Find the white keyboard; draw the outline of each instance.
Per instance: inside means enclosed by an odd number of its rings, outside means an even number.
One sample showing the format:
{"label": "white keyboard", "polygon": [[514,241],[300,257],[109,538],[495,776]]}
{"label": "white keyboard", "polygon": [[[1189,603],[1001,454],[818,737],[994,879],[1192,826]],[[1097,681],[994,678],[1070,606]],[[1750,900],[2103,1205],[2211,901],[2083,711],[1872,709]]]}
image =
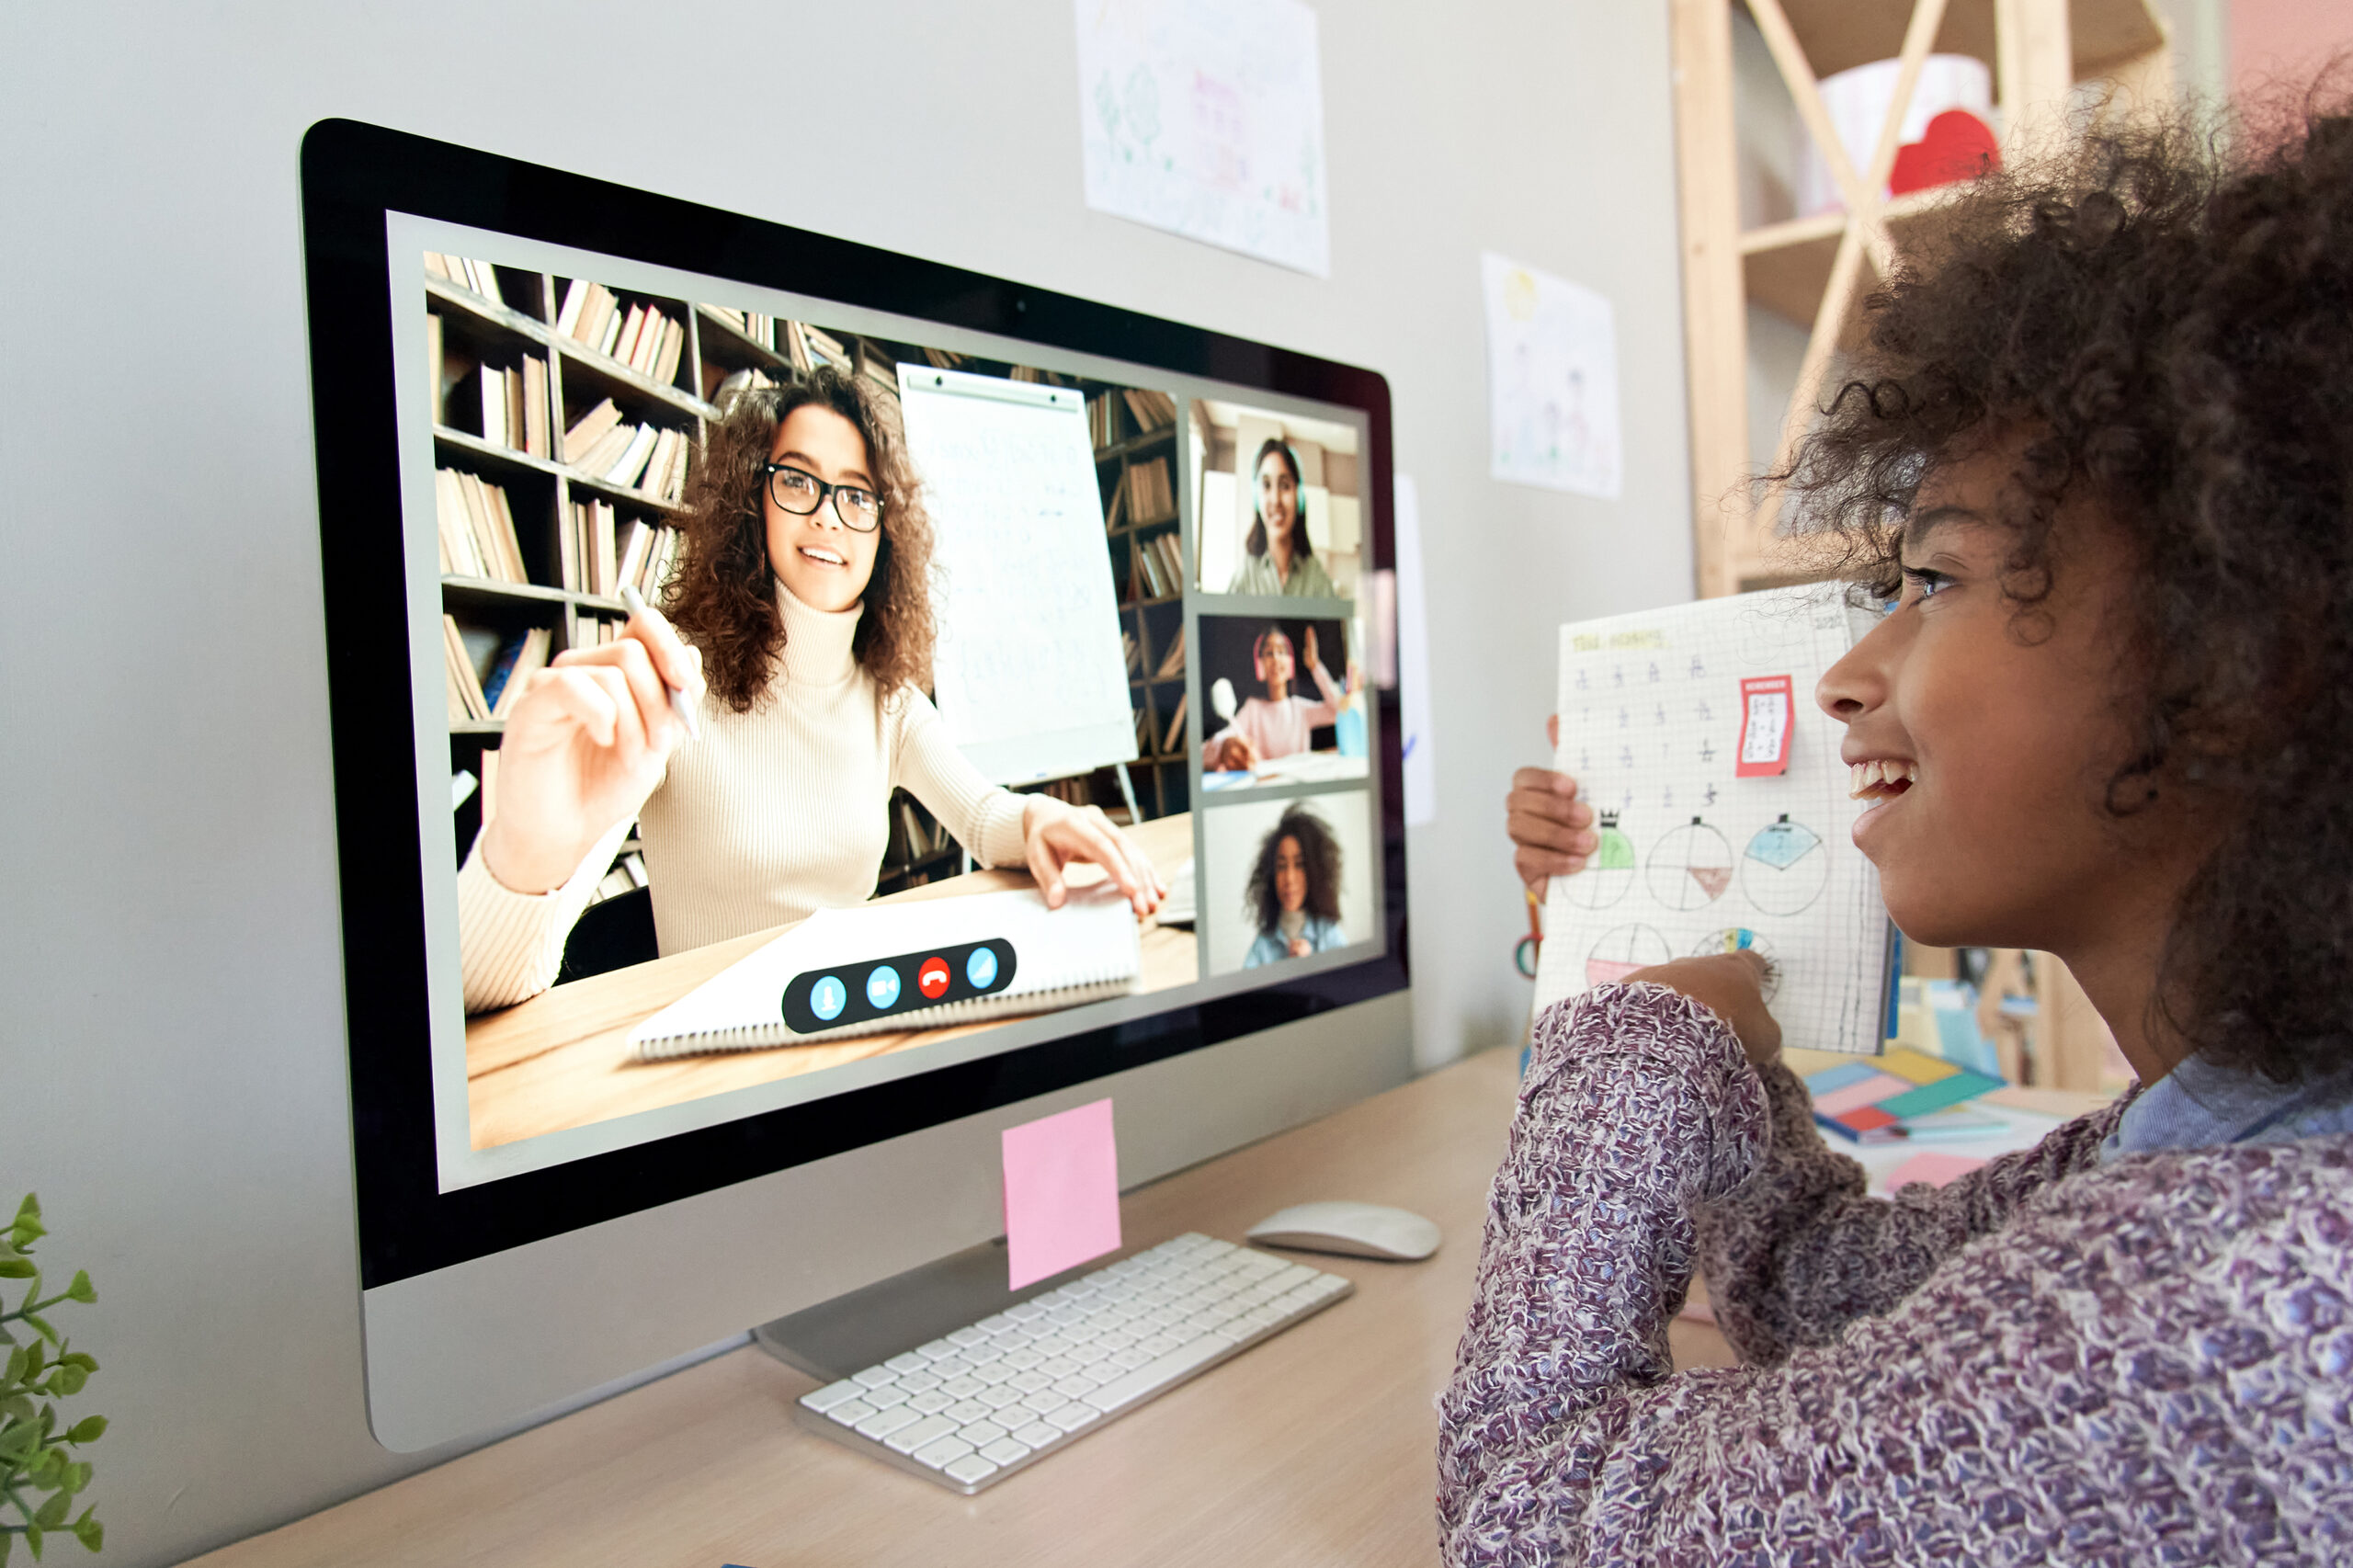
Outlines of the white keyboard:
{"label": "white keyboard", "polygon": [[1102,1424],[1352,1293],[1349,1280],[1274,1256],[1190,1233],[802,1396],[797,1415],[801,1425],[964,1494],[976,1493]]}

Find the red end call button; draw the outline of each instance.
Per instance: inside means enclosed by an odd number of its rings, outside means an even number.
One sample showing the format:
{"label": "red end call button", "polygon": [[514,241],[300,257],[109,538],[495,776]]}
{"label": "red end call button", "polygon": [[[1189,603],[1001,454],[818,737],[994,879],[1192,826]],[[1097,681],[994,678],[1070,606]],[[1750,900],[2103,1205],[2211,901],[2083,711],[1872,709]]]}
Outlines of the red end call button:
{"label": "red end call button", "polygon": [[950,970],[941,957],[934,956],[926,959],[919,969],[916,981],[918,990],[926,999],[936,1000],[945,994],[950,981]]}

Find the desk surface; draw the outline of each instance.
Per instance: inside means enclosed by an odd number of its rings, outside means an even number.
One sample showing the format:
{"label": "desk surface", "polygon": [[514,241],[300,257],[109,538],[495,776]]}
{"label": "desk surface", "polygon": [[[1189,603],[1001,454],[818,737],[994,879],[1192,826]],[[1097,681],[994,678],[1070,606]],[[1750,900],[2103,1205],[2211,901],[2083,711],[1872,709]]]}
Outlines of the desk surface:
{"label": "desk surface", "polygon": [[[983,1023],[868,1035],[835,1042],[640,1061],[626,1038],[637,1024],[791,927],[781,926],[553,988],[517,1006],[469,1019],[466,1039],[471,1142],[476,1150],[927,1045],[993,1026]],[[1149,992],[1193,983],[1199,976],[1194,932],[1148,922],[1142,934],[1140,990]],[[1192,855],[1191,816],[1187,812],[1149,822],[1128,831],[1166,877]],[[912,902],[1035,886],[1027,869],[995,869],[945,879],[876,902]],[[1084,864],[1070,869],[1073,886],[1102,880],[1100,869]]]}
{"label": "desk surface", "polygon": [[[977,1497],[961,1498],[794,1427],[788,1408],[813,1381],[750,1347],[726,1355],[199,1561],[208,1568],[388,1566],[718,1568],[720,1564],[1427,1564],[1435,1560],[1435,1396],[1449,1374],[1475,1265],[1488,1186],[1502,1154],[1516,1088],[1516,1051],[1489,1051],[1313,1123],[1142,1187],[1122,1199],[1123,1233],[1135,1251],[1190,1229],[1238,1241],[1248,1225],[1285,1204],[1336,1197],[1397,1204],[1437,1221],[1445,1238],[1438,1256],[1417,1266],[1317,1257],[1358,1284],[1357,1295],[1142,1407]],[[1684,1323],[1677,1333],[1704,1342],[1711,1331]]]}
{"label": "desk surface", "polygon": [[[1317,1257],[1356,1282],[1358,1293],[973,1498],[962,1498],[795,1428],[788,1407],[814,1382],[753,1348],[738,1350],[198,1561],[205,1568],[432,1564],[436,1567],[718,1568],[720,1564],[1427,1564],[1435,1561],[1435,1396],[1449,1375],[1477,1256],[1488,1187],[1502,1154],[1517,1085],[1517,1050],[1485,1052],[1316,1122],[1156,1182],[1122,1199],[1123,1233],[1135,1251],[1192,1228],[1232,1240],[1277,1207],[1336,1196],[1399,1205],[1437,1221],[1446,1240],[1435,1258],[1415,1266]],[[1681,1318],[1669,1330],[1678,1366],[1731,1364],[1734,1358],[1711,1327]],[[2098,1103],[2077,1096],[2053,1112]]]}

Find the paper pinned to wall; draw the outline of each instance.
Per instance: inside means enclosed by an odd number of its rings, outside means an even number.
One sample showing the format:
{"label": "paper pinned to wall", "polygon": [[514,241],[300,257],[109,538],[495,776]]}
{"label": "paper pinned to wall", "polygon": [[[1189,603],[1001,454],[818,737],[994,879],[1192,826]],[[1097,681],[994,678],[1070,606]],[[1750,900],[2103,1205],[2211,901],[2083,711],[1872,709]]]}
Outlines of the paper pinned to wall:
{"label": "paper pinned to wall", "polygon": [[1321,277],[1329,277],[1329,231],[1316,17],[1301,0],[1075,0],[1086,196],[1088,207]]}
{"label": "paper pinned to wall", "polygon": [[1404,804],[1407,825],[1421,825],[1436,820],[1436,800],[1427,610],[1416,485],[1410,476],[1400,474],[1394,478],[1394,528],[1398,678],[1403,734]]}
{"label": "paper pinned to wall", "polygon": [[1487,335],[1491,410],[1491,477],[1611,500],[1620,495],[1622,465],[1613,310],[1608,299],[1592,290],[1493,254],[1482,254]]}

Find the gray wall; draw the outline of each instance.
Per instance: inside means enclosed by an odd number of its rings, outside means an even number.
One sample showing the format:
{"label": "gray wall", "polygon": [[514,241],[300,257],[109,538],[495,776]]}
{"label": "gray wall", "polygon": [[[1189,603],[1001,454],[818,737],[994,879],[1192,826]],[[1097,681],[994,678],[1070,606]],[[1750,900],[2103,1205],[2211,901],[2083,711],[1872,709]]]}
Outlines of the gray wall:
{"label": "gray wall", "polygon": [[[1440,819],[1412,841],[1419,1060],[1432,1065],[1516,1034],[1529,999],[1507,958],[1525,920],[1500,831],[1509,769],[1539,759],[1559,620],[1688,597],[1688,500],[1665,17],[1658,0],[1494,0],[1474,9],[1404,0],[1322,0],[1335,275],[1318,281],[1086,211],[1082,201],[1069,2],[507,6],[412,4],[8,6],[0,32],[0,175],[12,233],[0,257],[0,551],[13,585],[0,626],[9,868],[0,905],[0,1192],[38,1187],[59,1233],[49,1256],[96,1274],[103,1301],[74,1314],[74,1333],[106,1363],[85,1403],[117,1422],[95,1456],[112,1563],[166,1562],[382,1483],[411,1465],[378,1449],[364,1426],[350,1198],[327,724],[299,245],[298,141],[317,118],[351,116],[843,235],[1381,369],[1394,387],[1398,464],[1420,481],[1428,539]],[[1490,247],[1602,290],[1617,301],[1628,479],[1621,503],[1586,502],[1489,482],[1477,252]],[[837,74],[847,108],[813,94],[817,74]]]}

